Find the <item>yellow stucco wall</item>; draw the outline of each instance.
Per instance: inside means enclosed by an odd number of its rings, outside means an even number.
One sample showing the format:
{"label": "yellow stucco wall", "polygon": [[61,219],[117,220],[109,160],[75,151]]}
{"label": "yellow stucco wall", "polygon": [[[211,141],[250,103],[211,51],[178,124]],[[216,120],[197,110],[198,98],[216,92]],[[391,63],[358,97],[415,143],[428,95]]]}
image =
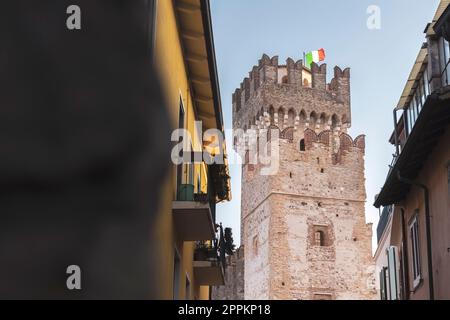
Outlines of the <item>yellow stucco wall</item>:
{"label": "yellow stucco wall", "polygon": [[[194,149],[197,151],[201,150],[198,137],[196,137],[194,124],[195,116],[189,83],[187,76],[180,40],[177,28],[175,13],[172,1],[160,0],[157,5],[156,22],[155,61],[162,83],[172,122],[172,128],[178,127],[180,101],[181,97],[185,112],[185,125],[193,137]],[[161,245],[161,275],[160,279],[161,293],[163,299],[173,299],[173,271],[175,247],[179,253],[181,260],[181,267],[179,289],[179,297],[183,299],[187,297],[191,299],[209,299],[209,288],[196,286],[193,271],[193,263],[194,243],[184,243],[177,241],[172,219],[171,205],[176,195],[176,168],[174,165],[172,171],[166,182],[164,188],[164,195],[155,232],[157,232]],[[190,279],[191,294],[186,295],[186,278]],[[201,170],[197,167],[195,174],[199,174]],[[196,177],[193,182],[197,183]]]}

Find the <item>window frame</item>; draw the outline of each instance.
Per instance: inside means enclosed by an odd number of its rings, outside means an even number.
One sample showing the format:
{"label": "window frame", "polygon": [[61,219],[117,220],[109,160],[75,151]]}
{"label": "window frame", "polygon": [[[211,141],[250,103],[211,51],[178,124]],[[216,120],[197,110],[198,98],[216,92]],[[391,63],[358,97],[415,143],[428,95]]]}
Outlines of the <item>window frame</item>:
{"label": "window frame", "polygon": [[438,43],[439,51],[439,62],[441,73],[441,83],[443,87],[450,85],[450,44],[443,38],[445,37],[441,37],[439,40],[439,45]]}
{"label": "window frame", "polygon": [[[327,248],[333,246],[333,242],[334,240],[331,234],[330,233],[330,226],[328,225],[322,225],[316,224],[318,225],[312,225],[311,228],[312,228],[309,232],[309,242],[311,246],[311,247],[318,248]],[[316,241],[316,234],[321,231],[321,244],[320,247]]]}
{"label": "window frame", "polygon": [[413,288],[415,289],[419,286],[422,281],[421,255],[420,253],[419,220],[419,215],[417,210],[415,214],[411,220],[409,226],[409,232],[411,245],[412,271]]}
{"label": "window frame", "polygon": [[449,85],[450,83],[450,45],[448,41],[444,39],[444,46],[445,64],[444,69],[446,81],[446,85]]}

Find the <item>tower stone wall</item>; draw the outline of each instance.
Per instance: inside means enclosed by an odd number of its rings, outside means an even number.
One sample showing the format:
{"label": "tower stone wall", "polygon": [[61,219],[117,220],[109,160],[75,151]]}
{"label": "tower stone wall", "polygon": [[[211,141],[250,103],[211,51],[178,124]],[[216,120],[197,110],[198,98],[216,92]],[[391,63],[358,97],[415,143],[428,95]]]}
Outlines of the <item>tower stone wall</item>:
{"label": "tower stone wall", "polygon": [[243,269],[238,272],[228,270],[226,286],[214,289],[217,298],[238,299],[229,288],[239,282],[238,278],[243,276],[244,299],[294,299],[298,300],[331,299],[375,299],[376,295],[371,243],[372,235],[372,224],[366,224],[364,207],[366,202],[364,166],[365,138],[363,134],[354,139],[346,133],[351,124],[350,87],[350,70],[334,67],[334,78],[327,84],[326,65],[313,64],[311,69],[304,68],[302,61],[287,60],[286,65],[279,66],[277,57],[270,58],[265,54],[233,95],[233,127],[237,131],[264,133],[269,129],[279,131],[279,166],[276,173],[268,175],[262,174],[263,164],[250,162],[247,150],[242,171],[241,244],[245,249],[245,254],[234,259],[243,261]]}

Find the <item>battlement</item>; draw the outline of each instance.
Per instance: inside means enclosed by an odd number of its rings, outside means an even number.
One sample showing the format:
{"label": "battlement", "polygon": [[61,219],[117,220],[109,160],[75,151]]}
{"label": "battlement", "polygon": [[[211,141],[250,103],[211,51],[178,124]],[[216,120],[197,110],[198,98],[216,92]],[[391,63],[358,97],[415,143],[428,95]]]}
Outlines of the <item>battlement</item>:
{"label": "battlement", "polygon": [[[325,130],[318,132],[308,128],[300,132],[295,132],[293,127],[286,128],[282,132],[277,126],[270,126],[270,128],[262,130],[257,130],[252,133],[259,137],[263,134],[267,134],[267,141],[271,142],[271,138],[274,134],[273,130],[278,130],[278,135],[279,139],[287,144],[286,152],[291,156],[296,157],[297,153],[301,159],[310,159],[309,154],[316,155],[318,149],[321,153],[325,152],[328,156],[332,165],[338,165],[342,163],[343,157],[351,153],[356,152],[363,156],[365,153],[365,135],[360,135],[353,139],[349,134],[342,132],[329,130]],[[253,151],[258,151],[259,147],[257,144],[254,148],[244,146],[247,141],[253,139],[246,139],[242,139],[235,142],[241,144],[238,149],[246,148],[243,165],[248,167],[250,172],[254,170],[255,159],[250,157],[250,148]],[[285,143],[280,143],[281,147]]]}
{"label": "battlement", "polygon": [[255,67],[249,72],[249,76],[244,79],[233,95],[233,109],[238,112],[258,88],[266,84],[273,85],[291,85],[319,90],[327,91],[335,94],[337,99],[343,102],[348,102],[350,71],[349,67],[343,70],[337,66],[334,69],[334,77],[329,84],[326,83],[327,69],[327,65],[323,64],[319,65],[315,63],[311,64],[311,70],[303,65],[303,60],[294,61],[292,58],[288,58],[285,65],[279,65],[279,56],[270,57],[264,54]]}
{"label": "battlement", "polygon": [[335,66],[333,78],[327,84],[327,65],[313,63],[310,69],[303,65],[303,60],[296,61],[291,58],[287,58],[285,65],[280,65],[278,56],[270,57],[264,54],[258,63],[235,91],[233,95],[233,125],[235,129],[262,129],[274,125],[283,130],[288,127],[301,128],[310,128],[314,130],[321,130],[338,128],[345,131],[351,125],[350,94],[350,68],[342,70],[339,66]]}

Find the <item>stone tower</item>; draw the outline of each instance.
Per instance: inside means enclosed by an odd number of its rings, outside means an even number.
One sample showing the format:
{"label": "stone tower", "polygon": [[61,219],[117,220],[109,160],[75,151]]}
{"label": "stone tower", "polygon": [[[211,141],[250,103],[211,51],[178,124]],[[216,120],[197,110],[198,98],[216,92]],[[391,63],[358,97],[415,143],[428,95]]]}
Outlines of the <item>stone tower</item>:
{"label": "stone tower", "polygon": [[[262,164],[249,164],[248,151],[242,172],[241,243],[245,248],[244,267],[244,290],[245,299],[376,299],[371,243],[373,227],[365,221],[365,188],[364,165],[365,137],[361,135],[353,139],[346,133],[351,124],[350,89],[350,70],[334,67],[334,76],[330,83],[326,83],[326,65],[313,64],[310,69],[304,67],[301,60],[296,62],[289,58],[285,65],[279,65],[277,57],[270,58],[265,54],[233,95],[233,126],[235,130],[263,132],[268,129],[279,130],[279,168],[276,174],[261,175]],[[235,298],[227,295],[227,287],[215,291],[213,297],[222,299]],[[233,275],[227,274],[227,280],[233,282]]]}

